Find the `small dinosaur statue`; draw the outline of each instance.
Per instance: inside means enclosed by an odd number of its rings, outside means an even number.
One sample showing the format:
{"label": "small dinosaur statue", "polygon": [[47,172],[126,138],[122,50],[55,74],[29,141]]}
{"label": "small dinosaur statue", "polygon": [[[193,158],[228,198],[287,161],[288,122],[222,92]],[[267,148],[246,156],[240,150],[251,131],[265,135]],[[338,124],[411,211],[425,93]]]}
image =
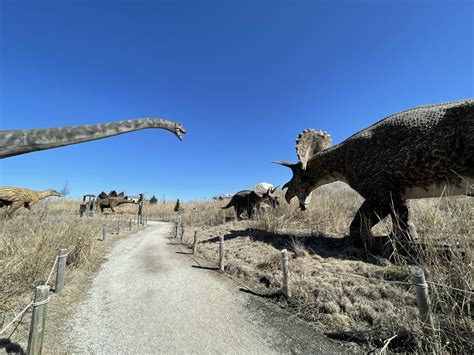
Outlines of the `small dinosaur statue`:
{"label": "small dinosaur statue", "polygon": [[220,208],[227,209],[234,206],[236,212],[237,220],[242,220],[241,214],[245,211],[247,212],[248,219],[252,219],[255,211],[259,211],[261,207],[265,204],[273,208],[277,207],[279,204],[278,198],[270,195],[275,192],[276,188],[274,189],[270,188],[265,192],[260,195],[254,191],[248,190],[244,190],[240,191],[233,195],[231,199],[227,205]]}
{"label": "small dinosaur statue", "polygon": [[115,208],[122,204],[131,203],[135,204],[136,202],[127,198],[127,196],[124,196],[124,193],[117,194],[115,189],[108,194],[101,192],[98,196],[96,200],[97,207],[103,212],[105,208],[110,208],[115,215]]}
{"label": "small dinosaur statue", "polygon": [[407,249],[407,243],[415,233],[409,221],[409,212],[406,199],[413,199],[454,195],[463,195],[474,196],[474,99],[465,99],[457,101],[413,108],[387,117],[350,137],[341,143],[331,147],[330,135],[325,132],[312,130],[304,130],[297,139],[296,151],[300,162],[295,164],[284,162],[274,162],[291,168],[294,177],[282,187],[287,189],[285,196],[288,204],[293,197],[298,197],[300,207],[303,211],[310,202],[311,192],[318,187],[336,181],[345,182],[365,198],[350,226],[350,239],[357,244],[364,242],[370,246],[373,242],[371,228],[386,216],[391,215],[396,239],[402,249]]}
{"label": "small dinosaur statue", "polygon": [[61,193],[51,189],[42,191],[37,191],[25,188],[12,187],[4,186],[0,186],[0,207],[9,207],[9,210],[7,212],[7,216],[11,218],[16,211],[22,206],[30,210],[32,206],[40,200],[51,196],[55,196],[60,197]]}
{"label": "small dinosaur statue", "polygon": [[158,128],[167,130],[173,133],[181,140],[186,131],[180,123],[157,118],[142,118],[91,125],[72,126],[53,128],[22,130],[14,130],[0,131],[0,159],[17,155],[69,145],[95,140],[139,130],[151,128]]}

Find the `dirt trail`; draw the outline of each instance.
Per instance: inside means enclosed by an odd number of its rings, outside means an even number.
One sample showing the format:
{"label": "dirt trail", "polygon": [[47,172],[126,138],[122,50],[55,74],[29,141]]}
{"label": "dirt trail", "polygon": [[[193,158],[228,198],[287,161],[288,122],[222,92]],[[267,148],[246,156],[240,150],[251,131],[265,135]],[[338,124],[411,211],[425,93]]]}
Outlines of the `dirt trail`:
{"label": "dirt trail", "polygon": [[54,348],[54,352],[122,353],[260,353],[324,353],[347,352],[348,349],[334,343],[303,322],[278,307],[255,296],[239,291],[239,287],[232,281],[215,271],[198,268],[194,260],[180,251],[167,237],[171,228],[170,224],[155,222],[146,229],[117,243],[108,255],[108,259],[95,277],[88,292],[82,302],[75,308],[68,321],[56,337],[58,341]]}

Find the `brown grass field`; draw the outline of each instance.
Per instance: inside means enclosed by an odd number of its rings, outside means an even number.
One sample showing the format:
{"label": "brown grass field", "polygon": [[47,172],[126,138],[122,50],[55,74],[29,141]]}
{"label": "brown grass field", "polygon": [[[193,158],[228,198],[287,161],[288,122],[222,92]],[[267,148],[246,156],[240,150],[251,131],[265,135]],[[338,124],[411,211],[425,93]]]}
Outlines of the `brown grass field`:
{"label": "brown grass field", "polygon": [[[357,194],[345,186],[335,184],[315,190],[310,209],[301,213],[294,202],[289,205],[283,202],[279,208],[263,213],[255,221],[225,222],[234,216],[234,209],[222,210],[227,201],[198,201],[182,203],[183,210],[179,212],[185,227],[184,243],[190,246],[195,230],[199,238],[197,261],[211,267],[216,267],[218,251],[218,236],[224,235],[226,242],[225,270],[226,274],[256,294],[267,298],[317,326],[333,338],[363,343],[370,348],[382,348],[387,339],[394,337],[387,346],[391,352],[424,352],[473,353],[472,288],[472,262],[474,214],[473,199],[464,197],[411,201],[412,217],[419,235],[412,259],[394,253],[388,258],[367,251],[346,246],[344,242],[350,223],[362,200]],[[104,249],[98,240],[103,222],[115,227],[117,216],[77,218],[79,201],[65,200],[41,201],[31,212],[22,209],[13,219],[0,221],[0,326],[9,322],[31,298],[33,286],[46,280],[59,247],[75,248],[68,259],[68,267],[93,272],[103,259]],[[424,331],[419,321],[414,289],[411,284],[410,269],[413,265],[422,266],[427,277],[435,325],[435,331]],[[175,221],[179,213],[173,212],[174,201],[145,206],[145,212],[149,219]],[[280,252],[285,247],[291,254],[290,269],[292,295],[288,300],[281,293],[282,282]],[[374,234],[387,237],[377,239],[390,242],[391,223],[388,219],[374,228]],[[126,214],[122,218],[127,221],[137,208],[132,205],[119,206],[119,214]]]}

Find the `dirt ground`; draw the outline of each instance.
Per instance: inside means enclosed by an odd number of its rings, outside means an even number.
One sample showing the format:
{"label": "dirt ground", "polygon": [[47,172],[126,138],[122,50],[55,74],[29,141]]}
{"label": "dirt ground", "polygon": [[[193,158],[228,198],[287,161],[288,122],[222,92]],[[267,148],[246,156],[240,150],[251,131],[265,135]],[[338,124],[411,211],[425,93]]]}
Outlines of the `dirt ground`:
{"label": "dirt ground", "polygon": [[[417,317],[418,313],[415,294],[410,283],[409,266],[394,265],[388,260],[367,254],[363,251],[344,247],[344,238],[302,234],[278,234],[252,228],[248,221],[244,220],[239,222],[235,221],[213,227],[187,227],[183,238],[186,245],[190,246],[195,232],[198,236],[198,255],[207,261],[209,266],[215,266],[218,262],[219,236],[223,235],[225,239],[225,273],[247,287],[255,294],[272,301],[303,319],[324,330],[329,337],[342,340],[359,342],[373,349],[381,348],[390,337],[397,335],[389,344],[392,351],[402,351],[416,348],[412,327],[418,327]],[[290,256],[289,263],[292,297],[287,300],[282,294],[281,249],[288,249]]]}

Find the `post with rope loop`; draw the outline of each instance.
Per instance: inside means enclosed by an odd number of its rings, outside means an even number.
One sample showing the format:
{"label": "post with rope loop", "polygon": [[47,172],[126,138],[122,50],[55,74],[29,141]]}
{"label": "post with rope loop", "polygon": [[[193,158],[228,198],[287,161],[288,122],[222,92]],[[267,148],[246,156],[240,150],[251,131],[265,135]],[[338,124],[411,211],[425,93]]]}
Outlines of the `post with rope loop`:
{"label": "post with rope loop", "polygon": [[416,292],[417,304],[419,309],[420,319],[425,329],[430,334],[434,328],[434,323],[430,309],[430,303],[428,291],[428,286],[425,279],[424,271],[418,266],[411,267],[411,270],[413,283],[415,287]]}
{"label": "post with rope loop", "polygon": [[27,353],[29,355],[34,355],[41,354],[45,325],[46,314],[47,310],[47,304],[49,300],[50,285],[41,285],[36,287],[35,292],[35,296],[34,301],[32,305],[33,308],[28,342]]}
{"label": "post with rope loop", "polygon": [[222,236],[219,236],[219,270],[223,272],[225,268],[224,263],[224,256],[225,252],[224,247],[224,235],[220,235]]}
{"label": "post with rope loop", "polygon": [[283,249],[281,252],[282,256],[282,262],[283,282],[283,291],[284,295],[288,298],[291,297],[291,292],[289,284],[289,273],[288,262],[289,260],[288,253],[287,249]]}
{"label": "post with rope loop", "polygon": [[195,255],[197,251],[197,244],[198,240],[197,231],[195,231],[194,234],[193,249],[193,254]]}
{"label": "post with rope loop", "polygon": [[57,271],[56,276],[55,293],[59,293],[62,289],[64,285],[64,281],[66,268],[66,262],[68,253],[67,249],[61,248],[63,249],[59,249]]}

